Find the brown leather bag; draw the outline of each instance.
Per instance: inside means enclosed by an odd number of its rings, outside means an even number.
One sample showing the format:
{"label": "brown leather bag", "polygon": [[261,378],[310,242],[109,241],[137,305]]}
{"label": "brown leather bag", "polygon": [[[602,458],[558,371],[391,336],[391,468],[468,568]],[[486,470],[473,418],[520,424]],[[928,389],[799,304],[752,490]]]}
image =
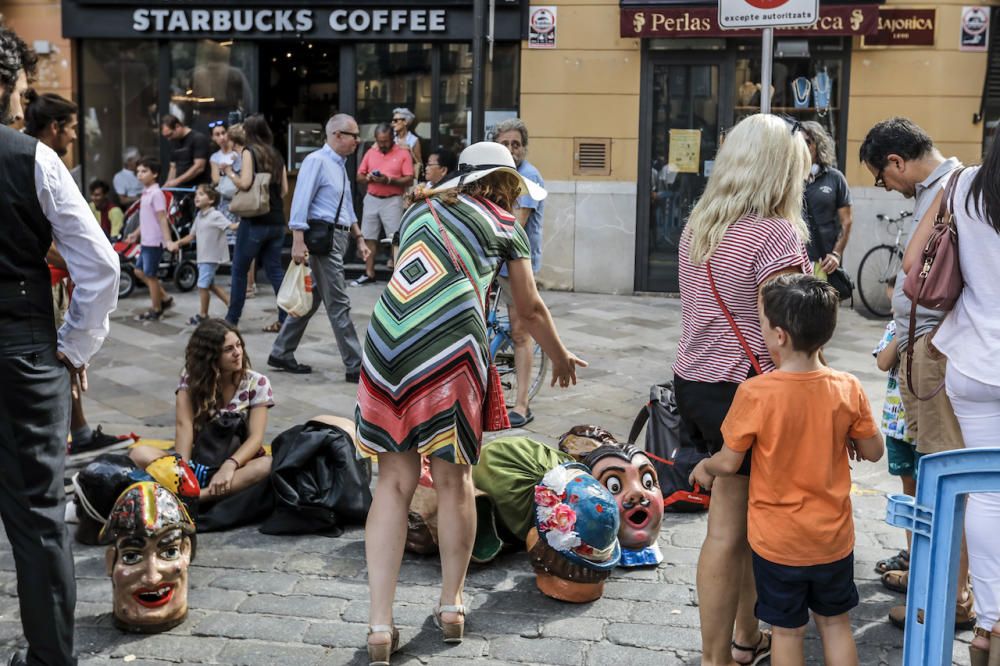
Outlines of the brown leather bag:
{"label": "brown leather bag", "polygon": [[953,211],[955,192],[963,167],[952,172],[943,194],[931,234],[923,249],[920,263],[911,267],[906,276],[903,287],[904,293],[911,301],[906,358],[906,380],[910,391],[920,400],[931,400],[944,386],[943,382],[928,395],[922,396],[916,390],[912,380],[912,362],[916,321],[916,310],[918,305],[934,310],[949,311],[955,306],[964,286],[959,259],[959,239]]}

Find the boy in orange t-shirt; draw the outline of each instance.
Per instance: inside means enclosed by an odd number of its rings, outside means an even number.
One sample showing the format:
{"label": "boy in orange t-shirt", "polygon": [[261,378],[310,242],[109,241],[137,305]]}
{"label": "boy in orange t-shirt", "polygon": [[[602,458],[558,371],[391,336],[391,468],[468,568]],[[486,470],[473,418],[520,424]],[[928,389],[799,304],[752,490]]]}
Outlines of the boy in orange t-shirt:
{"label": "boy in orange t-shirt", "polygon": [[761,318],[764,340],[778,370],[741,383],[721,430],[726,445],[712,457],[698,464],[690,477],[709,489],[715,477],[736,473],[748,451],[752,450],[748,518],[748,533],[757,593],[756,616],[773,626],[772,665],[803,664],[803,643],[811,609],[824,646],[825,663],[843,665],[859,663],[847,612],[859,603],[853,576],[854,527],[850,497],[850,458],[877,461],[883,454],[883,441],[860,383],[854,376],[825,367],[819,357],[821,348],[834,335],[839,301],[835,288],[811,276],[790,273],[774,279],[761,289]]}

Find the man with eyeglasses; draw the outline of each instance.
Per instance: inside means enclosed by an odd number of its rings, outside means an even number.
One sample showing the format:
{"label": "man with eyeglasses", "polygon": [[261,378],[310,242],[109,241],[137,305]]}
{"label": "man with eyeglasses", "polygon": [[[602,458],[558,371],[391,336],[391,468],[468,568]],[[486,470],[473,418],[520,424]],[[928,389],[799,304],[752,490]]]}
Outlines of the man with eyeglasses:
{"label": "man with eyeglasses", "polygon": [[312,274],[314,298],[312,308],[303,317],[288,316],[275,340],[268,361],[269,366],[297,374],[311,373],[312,367],[296,362],[294,354],[311,318],[322,302],[326,310],[345,369],[345,381],[358,384],[361,364],[361,349],[356,330],[350,316],[350,304],[344,276],[344,257],[351,237],[356,239],[360,259],[367,259],[369,251],[363,240],[354,210],[349,177],[346,171],[346,159],[357,150],[360,136],[358,126],[354,118],[346,114],[336,114],[326,124],[327,141],[322,148],[309,154],[304,160],[298,174],[290,213],[289,226],[293,232],[292,260],[299,265],[308,259]]}
{"label": "man with eyeglasses", "polygon": [[[509,415],[512,427],[522,427],[534,420],[529,405],[529,393],[532,373],[533,341],[523,325],[514,305],[505,266],[500,273],[501,295],[508,308],[512,336],[515,346],[515,368],[517,383],[517,392],[515,404]],[[531,180],[544,188],[544,182],[538,169],[525,159],[528,142],[528,130],[523,121],[517,117],[500,122],[495,129],[495,140],[510,151],[518,171],[523,177]],[[514,212],[527,234],[530,246],[532,271],[536,276],[541,267],[542,255],[542,226],[544,201],[535,200],[526,194],[518,198],[518,209]]]}
{"label": "man with eyeglasses", "polygon": [[[901,269],[896,280],[892,301],[900,359],[912,350],[913,387],[909,387],[906,373],[900,373],[900,388],[908,433],[914,438],[917,453],[924,454],[964,448],[964,439],[946,391],[941,390],[929,400],[919,400],[916,395],[929,395],[944,381],[947,359],[931,347],[930,335],[944,318],[945,313],[917,306],[913,339],[909,339],[910,301],[902,290],[906,275]],[[963,164],[955,157],[945,159],[924,130],[908,119],[896,117],[878,123],[870,129],[860,148],[860,159],[875,179],[874,186],[901,193],[905,197],[914,199],[915,209],[906,231],[909,238],[947,180],[947,176]],[[968,554],[963,540],[958,576],[960,582],[956,610],[956,627],[971,628],[975,620],[971,590],[968,586]],[[886,572],[882,582],[894,590],[907,587],[908,578],[905,572]],[[905,605],[890,608],[889,619],[896,627],[904,628]]]}

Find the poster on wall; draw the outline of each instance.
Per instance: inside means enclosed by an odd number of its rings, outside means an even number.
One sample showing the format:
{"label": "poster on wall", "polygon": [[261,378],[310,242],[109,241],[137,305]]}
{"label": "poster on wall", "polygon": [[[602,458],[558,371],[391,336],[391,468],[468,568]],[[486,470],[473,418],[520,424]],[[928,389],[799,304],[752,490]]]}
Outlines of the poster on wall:
{"label": "poster on wall", "polygon": [[673,165],[679,173],[699,173],[700,160],[701,129],[669,129],[668,164]]}
{"label": "poster on wall", "polygon": [[960,42],[960,51],[982,52],[987,50],[990,18],[990,8],[982,6],[962,7]]}
{"label": "poster on wall", "polygon": [[[495,130],[498,124],[505,120],[516,118],[518,114],[516,110],[486,110],[485,115],[484,141],[494,141],[496,134]],[[472,119],[471,110],[468,110],[466,116],[466,126],[467,130],[465,140],[465,146],[471,145],[471,133]]]}
{"label": "poster on wall", "polygon": [[531,6],[529,16],[529,27],[528,48],[543,48],[552,49],[556,48],[557,6]]}

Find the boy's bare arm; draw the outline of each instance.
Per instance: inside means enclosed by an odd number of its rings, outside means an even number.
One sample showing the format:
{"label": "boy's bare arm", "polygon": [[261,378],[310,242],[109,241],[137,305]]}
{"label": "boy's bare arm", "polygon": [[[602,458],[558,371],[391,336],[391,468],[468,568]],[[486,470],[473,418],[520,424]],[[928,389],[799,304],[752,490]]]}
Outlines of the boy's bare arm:
{"label": "boy's bare arm", "polygon": [[171,233],[167,217],[166,212],[162,211],[158,211],[156,214],[163,234],[164,243],[171,241]]}
{"label": "boy's bare arm", "polygon": [[741,468],[746,452],[738,452],[724,445],[721,450],[709,458],[698,463],[689,477],[689,481],[692,485],[696,482],[706,489],[710,489],[716,476],[732,476]]}
{"label": "boy's bare arm", "polygon": [[853,440],[859,459],[871,462],[875,462],[881,459],[884,453],[884,444],[882,435],[878,433],[872,437],[858,440]]}
{"label": "boy's bare arm", "polygon": [[894,338],[886,347],[877,354],[876,361],[878,368],[882,371],[887,372],[897,365],[899,361],[899,355],[898,350],[899,342],[898,338]]}

